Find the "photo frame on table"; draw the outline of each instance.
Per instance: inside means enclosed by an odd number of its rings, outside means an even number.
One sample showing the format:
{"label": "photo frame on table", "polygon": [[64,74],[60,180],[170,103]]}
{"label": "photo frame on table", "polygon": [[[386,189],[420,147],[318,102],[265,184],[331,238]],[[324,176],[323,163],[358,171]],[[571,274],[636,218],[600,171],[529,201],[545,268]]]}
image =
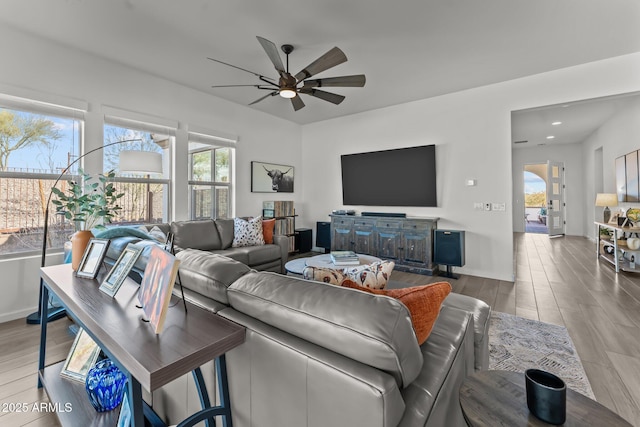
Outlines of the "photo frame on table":
{"label": "photo frame on table", "polygon": [[117,423],[117,427],[130,427],[131,423],[131,410],[128,397],[128,392],[125,387],[123,395],[120,412]]}
{"label": "photo frame on table", "polygon": [[110,240],[106,239],[91,238],[86,248],[76,274],[77,277],[95,279],[100,269],[110,243]]}
{"label": "photo frame on table", "polygon": [[612,213],[610,219],[608,223],[614,225],[618,225],[618,219],[620,216],[620,214],[618,213]]}
{"label": "photo frame on table", "polygon": [[116,294],[127,276],[131,270],[142,251],[142,247],[132,244],[128,244],[115,263],[111,270],[103,281],[99,289],[114,298]]}
{"label": "photo frame on table", "polygon": [[84,383],[88,372],[95,364],[99,356],[101,349],[86,332],[83,328],[79,328],[66,360],[60,373],[61,376],[70,379]]}
{"label": "photo frame on table", "polygon": [[290,166],[253,161],[251,163],[251,192],[282,193],[294,193],[294,167]]}
{"label": "photo frame on table", "polygon": [[138,296],[139,301],[145,316],[144,320],[149,322],[152,326],[156,334],[159,334],[162,330],[177,275],[180,262],[170,253],[156,246],[152,246],[149,256],[149,259],[143,275]]}

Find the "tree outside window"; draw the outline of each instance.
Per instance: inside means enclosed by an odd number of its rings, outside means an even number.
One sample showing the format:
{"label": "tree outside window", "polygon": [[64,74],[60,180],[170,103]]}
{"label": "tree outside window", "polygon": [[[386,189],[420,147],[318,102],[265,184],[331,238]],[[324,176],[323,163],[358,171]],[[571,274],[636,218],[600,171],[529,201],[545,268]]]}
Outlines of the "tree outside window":
{"label": "tree outside window", "polygon": [[[61,117],[14,109],[0,108],[0,255],[41,250],[45,206],[53,184],[58,176],[77,156],[81,140],[82,121],[69,117]],[[59,215],[51,215],[49,227],[50,232],[47,241],[48,247],[61,248],[75,227]],[[66,184],[65,180],[61,180],[57,187],[64,191]],[[74,174],[77,170],[73,168],[69,173]]]}

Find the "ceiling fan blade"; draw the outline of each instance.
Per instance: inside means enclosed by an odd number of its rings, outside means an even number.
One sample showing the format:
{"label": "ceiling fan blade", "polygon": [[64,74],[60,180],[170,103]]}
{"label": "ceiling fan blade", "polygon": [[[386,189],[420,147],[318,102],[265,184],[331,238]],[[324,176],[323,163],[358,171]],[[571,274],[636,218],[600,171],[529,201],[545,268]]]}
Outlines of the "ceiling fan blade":
{"label": "ceiling fan blade", "polygon": [[[254,72],[234,65],[212,58],[208,57],[207,59],[220,63],[224,65],[244,71],[254,75],[262,79],[271,80],[271,81],[274,79],[271,79],[260,74]],[[274,85],[276,84],[272,82],[268,82],[274,84]]]}
{"label": "ceiling fan blade", "polygon": [[366,80],[365,75],[361,74],[359,75],[355,75],[336,77],[319,79],[309,80],[304,80],[304,88],[311,87],[364,87]]}
{"label": "ceiling fan blade", "polygon": [[336,104],[340,104],[345,98],[345,96],[340,95],[320,90],[309,88],[304,89],[304,87],[300,89],[300,93],[304,93],[324,100]]}
{"label": "ceiling fan blade", "polygon": [[[247,84],[234,84],[230,85],[214,85],[210,87],[215,88],[235,87],[249,87],[264,88],[259,85]],[[271,90],[273,90],[273,88],[268,88]]]}
{"label": "ceiling fan blade", "polygon": [[273,96],[277,94],[278,93],[277,91],[273,91],[273,92],[266,95],[254,101],[247,105],[252,105],[257,103],[271,96]]}
{"label": "ceiling fan blade", "polygon": [[291,102],[293,107],[295,111],[297,111],[306,106],[298,94],[295,97],[291,98]]}
{"label": "ceiling fan blade", "polygon": [[346,55],[338,47],[334,47],[326,53],[317,59],[295,75],[296,80],[299,82],[328,69],[347,61]]}
{"label": "ceiling fan blade", "polygon": [[257,38],[260,43],[277,71],[282,75],[286,73],[284,66],[276,45],[272,42],[264,38],[257,36]]}

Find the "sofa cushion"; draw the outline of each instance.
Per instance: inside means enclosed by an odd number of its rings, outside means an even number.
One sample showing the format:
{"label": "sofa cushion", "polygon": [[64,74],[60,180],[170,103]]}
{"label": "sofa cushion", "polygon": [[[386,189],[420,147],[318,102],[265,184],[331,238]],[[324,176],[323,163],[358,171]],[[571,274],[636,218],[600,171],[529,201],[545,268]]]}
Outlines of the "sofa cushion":
{"label": "sofa cushion", "polygon": [[266,244],[273,244],[273,238],[276,218],[271,218],[273,219],[263,219],[262,222],[263,235],[265,243]]}
{"label": "sofa cushion", "polygon": [[217,250],[209,251],[214,254],[225,256],[242,263],[249,266],[249,258],[248,251],[244,248],[234,248],[233,247],[223,250]]}
{"label": "sofa cushion", "polygon": [[392,374],[400,386],[410,384],[418,375],[422,367],[423,359],[415,335],[408,310],[401,302],[392,298],[385,298],[351,289],[266,272],[249,272],[228,287],[227,295],[230,305],[238,311],[298,337],[348,357]]}
{"label": "sofa cushion", "polygon": [[357,284],[366,288],[379,289],[384,289],[395,265],[396,264],[392,261],[385,260],[372,263],[372,264],[344,268],[343,273],[346,277],[352,280]]}
{"label": "sofa cushion", "polygon": [[262,232],[262,217],[260,216],[249,220],[247,220],[240,218],[234,218],[234,237],[232,247],[240,247],[261,245],[265,244]]}
{"label": "sofa cushion", "polygon": [[427,339],[440,312],[442,303],[451,291],[451,285],[447,282],[439,282],[422,286],[417,286],[399,289],[383,290],[371,289],[361,286],[350,280],[345,280],[342,284],[343,287],[347,287],[379,295],[387,296],[398,299],[409,309],[413,325],[419,345],[422,345]]}
{"label": "sofa cushion", "polygon": [[247,265],[224,256],[204,251],[192,249],[186,249],[176,254],[176,258],[180,260],[180,279],[182,284],[187,288],[205,296],[225,304],[229,303],[227,296],[227,288],[240,277],[249,272],[250,268]]}
{"label": "sofa cushion", "polygon": [[234,219],[216,219],[215,222],[219,235],[221,239],[221,249],[226,249],[231,247],[233,242],[234,234]]}
{"label": "sofa cushion", "polygon": [[191,220],[187,221],[172,222],[171,227],[171,231],[174,235],[174,242],[177,247],[184,249],[189,248],[203,250],[214,250],[221,249],[221,240],[216,226],[213,220]]}
{"label": "sofa cushion", "polygon": [[306,266],[303,268],[302,275],[304,279],[311,280],[337,285],[341,285],[344,280],[345,280],[345,276],[340,269],[334,269],[322,267]]}
{"label": "sofa cushion", "polygon": [[153,226],[150,230],[147,226],[143,225],[139,227],[140,230],[148,233],[151,237],[157,241],[162,243],[166,242],[167,238],[166,234],[157,226]]}

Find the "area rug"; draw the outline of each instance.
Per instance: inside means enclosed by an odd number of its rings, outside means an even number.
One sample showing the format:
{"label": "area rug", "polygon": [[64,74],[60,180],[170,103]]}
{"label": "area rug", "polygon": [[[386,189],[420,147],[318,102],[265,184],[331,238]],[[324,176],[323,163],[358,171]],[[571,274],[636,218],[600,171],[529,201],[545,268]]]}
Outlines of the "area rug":
{"label": "area rug", "polygon": [[551,372],[563,379],[569,388],[593,399],[594,395],[581,362],[566,328],[560,326],[523,318],[505,313],[493,311],[491,315],[489,338],[490,360],[489,369],[522,372],[530,368],[535,368]]}

